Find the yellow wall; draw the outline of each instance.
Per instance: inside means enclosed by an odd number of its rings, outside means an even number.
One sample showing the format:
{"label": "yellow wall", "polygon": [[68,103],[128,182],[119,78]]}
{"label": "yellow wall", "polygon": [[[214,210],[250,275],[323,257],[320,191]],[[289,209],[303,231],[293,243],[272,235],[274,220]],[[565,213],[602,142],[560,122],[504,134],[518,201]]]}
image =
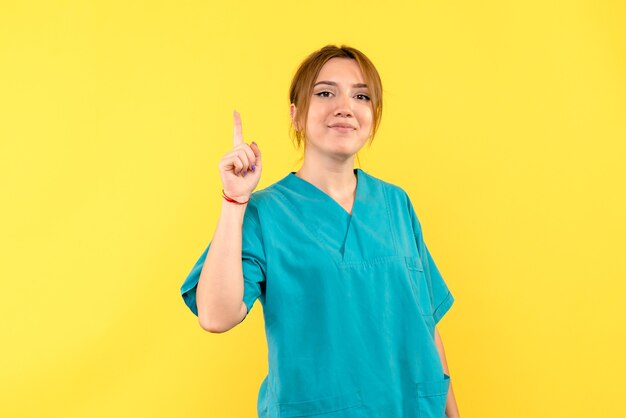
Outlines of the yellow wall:
{"label": "yellow wall", "polygon": [[245,141],[257,141],[264,155],[261,189],[297,169],[298,155],[289,141],[287,89],[296,66],[308,53],[328,43],[345,43],[364,50],[378,67],[384,83],[385,107],[381,128],[370,150],[361,154],[362,169],[408,190],[424,227],[426,241],[457,301],[440,325],[460,410],[463,417],[618,417],[624,388],[626,204],[626,6],[620,1],[421,2],[323,1],[314,4],[298,2],[140,2],[112,1],[4,2],[0,9],[0,173],[2,192],[0,287],[0,417],[253,417],[259,385],[266,372],[267,350],[259,301],[242,325],[222,335],[203,332],[178,295],[180,285],[213,234],[222,198],[217,162],[232,145],[232,109],[241,111]]}

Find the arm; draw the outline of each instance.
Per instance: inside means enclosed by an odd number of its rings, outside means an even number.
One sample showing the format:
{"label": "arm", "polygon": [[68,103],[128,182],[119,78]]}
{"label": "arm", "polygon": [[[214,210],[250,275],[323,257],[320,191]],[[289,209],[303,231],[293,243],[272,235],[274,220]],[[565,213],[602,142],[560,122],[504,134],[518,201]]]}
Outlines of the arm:
{"label": "arm", "polygon": [[[224,199],[218,224],[201,271],[197,287],[196,300],[199,322],[203,329],[212,332],[225,332],[241,322],[247,314],[247,307],[243,301],[244,289],[244,282],[242,260],[242,235],[244,215],[248,205],[229,202]],[[243,141],[241,119],[239,112],[234,111],[233,149],[225,154],[218,165],[222,179],[223,189],[229,191],[228,195],[239,202],[247,201],[259,182],[262,167],[260,150],[254,141],[250,146]]]}
{"label": "arm", "polygon": [[219,221],[202,269],[197,289],[197,297],[198,319],[202,328],[211,332],[225,332],[241,322],[247,313],[247,308],[243,301],[244,290],[241,254],[242,250],[242,223],[247,204],[241,205],[231,203],[223,200]]}
{"label": "arm", "polygon": [[[446,416],[449,418],[459,418],[460,416],[457,405],[452,386],[452,378],[451,380],[448,395],[446,403]],[[435,326],[435,343],[440,356],[441,362],[445,373],[450,375],[446,359],[443,343],[440,334]]]}

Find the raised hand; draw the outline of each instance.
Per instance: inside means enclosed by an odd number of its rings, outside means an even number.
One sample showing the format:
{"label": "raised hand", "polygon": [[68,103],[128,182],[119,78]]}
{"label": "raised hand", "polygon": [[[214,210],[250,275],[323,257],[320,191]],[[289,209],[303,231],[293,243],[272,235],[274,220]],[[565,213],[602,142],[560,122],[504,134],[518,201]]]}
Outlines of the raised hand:
{"label": "raised hand", "polygon": [[228,196],[241,202],[246,201],[258,184],[262,170],[261,153],[257,145],[253,143],[249,145],[243,141],[241,117],[237,111],[234,111],[234,121],[233,148],[223,156],[218,165],[223,185],[224,193]]}

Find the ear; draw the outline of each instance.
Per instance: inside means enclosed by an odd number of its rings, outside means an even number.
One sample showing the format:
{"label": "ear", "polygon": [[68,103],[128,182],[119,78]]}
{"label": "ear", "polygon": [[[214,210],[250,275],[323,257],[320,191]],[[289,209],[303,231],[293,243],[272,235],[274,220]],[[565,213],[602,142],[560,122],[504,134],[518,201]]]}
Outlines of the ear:
{"label": "ear", "polygon": [[297,122],[296,123],[297,110],[296,106],[292,103],[290,105],[290,114],[292,122],[292,124],[296,130],[296,131],[300,129],[299,128]]}

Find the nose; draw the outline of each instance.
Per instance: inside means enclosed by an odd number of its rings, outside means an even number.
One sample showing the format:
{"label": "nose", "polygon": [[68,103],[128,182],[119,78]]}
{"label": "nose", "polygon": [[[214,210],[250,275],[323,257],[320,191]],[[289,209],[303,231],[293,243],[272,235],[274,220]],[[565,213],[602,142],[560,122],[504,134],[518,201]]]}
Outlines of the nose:
{"label": "nose", "polygon": [[343,117],[353,117],[353,112],[351,108],[351,104],[350,97],[346,94],[341,94],[337,96],[336,105],[334,116]]}

